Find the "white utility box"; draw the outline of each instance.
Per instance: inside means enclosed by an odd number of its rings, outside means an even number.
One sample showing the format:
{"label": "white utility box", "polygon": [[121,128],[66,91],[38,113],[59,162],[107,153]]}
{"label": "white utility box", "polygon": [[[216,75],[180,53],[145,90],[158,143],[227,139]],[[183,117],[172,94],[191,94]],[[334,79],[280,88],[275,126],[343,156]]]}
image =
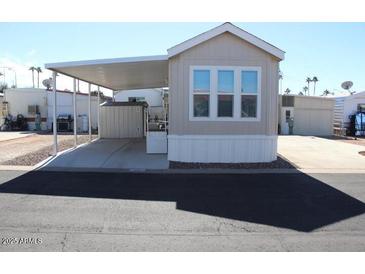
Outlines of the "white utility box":
{"label": "white utility box", "polygon": [[167,153],[167,132],[163,131],[149,131],[151,132],[147,132],[146,140],[147,146],[147,153],[150,154],[163,154]]}

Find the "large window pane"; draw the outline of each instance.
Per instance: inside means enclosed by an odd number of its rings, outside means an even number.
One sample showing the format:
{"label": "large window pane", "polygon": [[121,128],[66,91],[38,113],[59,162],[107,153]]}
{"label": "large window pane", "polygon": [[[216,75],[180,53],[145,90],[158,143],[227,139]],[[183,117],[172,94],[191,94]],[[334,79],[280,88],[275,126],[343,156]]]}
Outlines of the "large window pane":
{"label": "large window pane", "polygon": [[194,75],[193,88],[195,92],[205,92],[210,90],[210,71],[208,70],[194,70]]}
{"label": "large window pane", "polygon": [[233,115],[233,95],[218,95],[218,117],[232,117]]}
{"label": "large window pane", "polygon": [[257,96],[255,95],[242,95],[241,98],[241,117],[256,117],[257,113]]}
{"label": "large window pane", "polygon": [[194,105],[193,103],[194,109],[194,117],[209,117],[209,95],[194,95]]}
{"label": "large window pane", "polygon": [[241,74],[241,92],[248,93],[257,93],[258,82],[257,71],[242,71]]}
{"label": "large window pane", "polygon": [[218,73],[218,92],[233,92],[234,90],[234,71],[228,70],[219,70]]}

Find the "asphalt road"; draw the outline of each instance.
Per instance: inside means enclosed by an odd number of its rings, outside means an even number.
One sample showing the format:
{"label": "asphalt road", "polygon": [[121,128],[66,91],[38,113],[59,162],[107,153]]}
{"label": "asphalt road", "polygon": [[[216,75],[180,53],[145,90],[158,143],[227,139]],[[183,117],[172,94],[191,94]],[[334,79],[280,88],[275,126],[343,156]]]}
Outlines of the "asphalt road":
{"label": "asphalt road", "polygon": [[105,173],[39,172],[0,171],[0,219],[1,251],[365,251],[365,174],[239,174],[213,175]]}

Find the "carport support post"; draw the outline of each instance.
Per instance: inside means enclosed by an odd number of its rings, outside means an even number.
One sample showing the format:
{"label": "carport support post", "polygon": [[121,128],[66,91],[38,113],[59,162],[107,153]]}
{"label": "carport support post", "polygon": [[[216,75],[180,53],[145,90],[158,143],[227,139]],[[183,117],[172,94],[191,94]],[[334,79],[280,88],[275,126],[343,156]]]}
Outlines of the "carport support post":
{"label": "carport support post", "polygon": [[100,87],[99,85],[97,91],[98,89],[97,97],[98,95],[97,102],[97,116],[98,132],[98,137],[100,140]]}
{"label": "carport support post", "polygon": [[74,147],[78,146],[77,145],[77,116],[76,107],[77,109],[76,102],[77,97],[76,94],[76,88],[77,88],[76,84],[76,80],[74,77],[73,82],[73,89],[74,87],[73,94],[73,110],[74,128]]}
{"label": "carport support post", "polygon": [[54,70],[53,73],[53,113],[53,151],[53,155],[57,155],[58,150],[57,143],[57,119],[56,115],[57,111],[57,97],[56,80],[56,76],[57,74]]}
{"label": "carport support post", "polygon": [[89,142],[93,141],[92,140],[91,129],[91,85],[89,82],[88,87],[89,94],[88,97],[88,122],[89,138]]}

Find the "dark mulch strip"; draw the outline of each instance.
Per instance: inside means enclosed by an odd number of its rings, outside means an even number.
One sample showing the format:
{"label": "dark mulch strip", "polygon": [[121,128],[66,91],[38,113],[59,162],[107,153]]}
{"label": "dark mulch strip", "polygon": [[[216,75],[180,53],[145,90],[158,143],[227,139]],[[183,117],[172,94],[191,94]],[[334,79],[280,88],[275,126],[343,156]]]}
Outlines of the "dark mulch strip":
{"label": "dark mulch strip", "polygon": [[169,161],[169,168],[174,169],[204,169],[208,168],[239,169],[286,169],[290,168],[295,169],[296,167],[288,161],[278,156],[277,160],[269,163],[191,163],[181,162]]}

